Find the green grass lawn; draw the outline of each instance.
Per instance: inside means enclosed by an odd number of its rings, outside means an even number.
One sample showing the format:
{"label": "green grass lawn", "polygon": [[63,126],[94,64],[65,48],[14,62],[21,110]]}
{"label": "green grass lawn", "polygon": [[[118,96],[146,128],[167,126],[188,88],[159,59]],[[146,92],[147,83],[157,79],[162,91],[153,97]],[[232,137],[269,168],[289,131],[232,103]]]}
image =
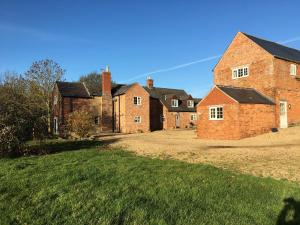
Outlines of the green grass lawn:
{"label": "green grass lawn", "polygon": [[[299,205],[300,195],[300,189],[298,185],[285,181],[279,181],[238,174],[204,165],[190,164],[177,161],[153,159],[141,157],[119,150],[107,150],[88,146],[90,148],[41,156],[35,156],[0,160],[0,224],[129,224],[207,224],[211,225],[218,224],[232,224],[236,225],[251,224],[267,225],[276,224],[278,218],[288,214],[288,220],[294,218],[294,223],[277,223],[281,224],[300,224],[297,218],[300,213]],[[284,198],[294,198],[295,202],[284,208]],[[292,212],[286,213],[290,208]]]}

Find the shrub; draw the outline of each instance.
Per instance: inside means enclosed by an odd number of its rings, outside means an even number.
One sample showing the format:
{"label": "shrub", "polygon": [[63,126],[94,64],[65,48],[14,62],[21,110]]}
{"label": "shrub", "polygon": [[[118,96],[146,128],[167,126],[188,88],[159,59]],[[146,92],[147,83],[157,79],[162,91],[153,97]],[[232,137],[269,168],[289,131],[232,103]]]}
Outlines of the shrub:
{"label": "shrub", "polygon": [[67,129],[69,136],[74,137],[72,136],[78,137],[81,139],[85,137],[88,137],[93,127],[93,122],[91,114],[89,112],[82,110],[78,110],[69,114],[67,118]]}
{"label": "shrub", "polygon": [[21,154],[22,149],[24,146],[24,142],[18,138],[16,126],[6,126],[2,124],[0,124],[0,156],[8,156],[17,155]]}

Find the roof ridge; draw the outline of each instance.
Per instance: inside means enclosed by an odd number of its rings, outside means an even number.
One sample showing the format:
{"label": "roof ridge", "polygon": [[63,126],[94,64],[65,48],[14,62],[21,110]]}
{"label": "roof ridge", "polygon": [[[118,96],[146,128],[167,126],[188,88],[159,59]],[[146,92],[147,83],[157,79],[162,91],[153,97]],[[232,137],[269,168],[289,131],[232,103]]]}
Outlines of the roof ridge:
{"label": "roof ridge", "polygon": [[287,48],[298,51],[299,53],[300,51],[299,49],[298,49],[287,46],[274,41],[273,41],[263,38],[248,34],[244,32],[240,32],[243,34],[249,37],[251,37],[262,40],[268,42],[281,46]]}
{"label": "roof ridge", "polygon": [[228,85],[215,85],[218,87],[225,87],[226,89],[226,87],[230,88],[239,89],[243,89],[256,90],[255,88],[247,87],[240,87]]}

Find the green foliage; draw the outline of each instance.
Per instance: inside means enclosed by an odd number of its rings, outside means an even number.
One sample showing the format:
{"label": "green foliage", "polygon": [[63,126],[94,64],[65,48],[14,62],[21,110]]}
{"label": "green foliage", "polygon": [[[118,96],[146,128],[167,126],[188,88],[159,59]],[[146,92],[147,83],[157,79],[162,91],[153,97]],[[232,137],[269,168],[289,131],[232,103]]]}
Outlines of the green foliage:
{"label": "green foliage", "polygon": [[93,128],[93,121],[92,116],[88,111],[84,110],[78,110],[71,113],[67,116],[67,127],[66,127],[68,131],[70,136],[73,136],[81,138],[88,137],[90,134],[90,132]]}
{"label": "green foliage", "polygon": [[[279,181],[238,174],[204,165],[190,164],[178,161],[154,159],[139,157],[122,151],[112,150],[101,148],[65,152],[39,157],[24,157],[16,159],[0,159],[0,221],[4,224],[104,224],[181,224],[198,225],[203,224],[224,225],[251,225],[255,224],[264,225],[276,224],[279,216],[285,218],[284,214],[286,206],[282,200],[292,196],[298,203],[300,198],[300,189],[298,185],[285,181]],[[287,210],[294,209],[290,206]],[[289,216],[293,220],[298,224],[296,220]]]}

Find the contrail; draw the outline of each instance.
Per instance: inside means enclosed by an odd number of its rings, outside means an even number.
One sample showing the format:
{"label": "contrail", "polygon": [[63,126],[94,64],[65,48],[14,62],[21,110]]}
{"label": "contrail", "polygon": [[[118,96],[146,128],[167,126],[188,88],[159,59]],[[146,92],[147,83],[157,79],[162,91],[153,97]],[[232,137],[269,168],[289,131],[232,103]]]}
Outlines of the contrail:
{"label": "contrail", "polygon": [[[220,58],[223,55],[221,54],[217,55],[208,57],[198,60],[195,61],[182,64],[167,68],[157,70],[141,74],[133,77],[129,79],[123,81],[125,84],[125,82],[129,82],[137,79],[142,78],[148,75],[152,75],[154,74],[166,72],[176,70],[182,68],[187,67],[191,65],[209,61]],[[299,41],[300,39],[300,37],[296,37],[282,41],[278,41],[277,43],[282,44],[293,43],[291,42]]]}
{"label": "contrail", "polygon": [[122,82],[126,82],[138,79],[144,77],[148,75],[151,75],[159,73],[171,71],[186,67],[187,67],[194,64],[210,61],[221,57],[223,55],[217,55],[209,57],[208,57],[194,61],[182,64],[167,68],[157,70],[149,72],[135,76],[127,80],[126,80]]}
{"label": "contrail", "polygon": [[285,44],[293,42],[298,41],[300,40],[300,37],[297,37],[289,39],[283,41],[277,42],[280,44]]}

